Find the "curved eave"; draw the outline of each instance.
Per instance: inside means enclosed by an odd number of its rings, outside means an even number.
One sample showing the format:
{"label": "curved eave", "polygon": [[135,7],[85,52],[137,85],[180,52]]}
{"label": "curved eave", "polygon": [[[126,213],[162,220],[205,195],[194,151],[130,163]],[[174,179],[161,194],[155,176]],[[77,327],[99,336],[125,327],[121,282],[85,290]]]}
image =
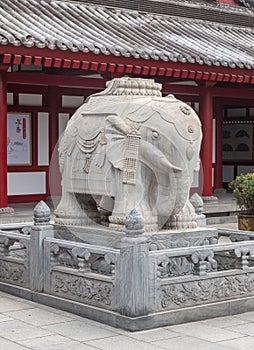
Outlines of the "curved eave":
{"label": "curved eave", "polygon": [[91,53],[76,53],[68,51],[19,47],[14,47],[10,44],[5,46],[0,46],[0,63],[6,65],[18,64],[41,66],[49,68],[80,69],[103,73],[107,72],[121,74],[151,76],[170,77],[203,81],[239,83],[245,83],[254,84],[254,70],[250,69],[246,69],[216,66],[209,66],[189,63],[169,62],[141,59],[118,57],[111,55],[106,55],[100,54],[96,55]]}

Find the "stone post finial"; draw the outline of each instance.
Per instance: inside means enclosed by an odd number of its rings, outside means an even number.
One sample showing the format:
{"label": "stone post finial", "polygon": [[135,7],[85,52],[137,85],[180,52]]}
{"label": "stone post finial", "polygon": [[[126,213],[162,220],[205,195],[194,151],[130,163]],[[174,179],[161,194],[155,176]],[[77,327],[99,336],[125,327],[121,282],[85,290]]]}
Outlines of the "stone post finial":
{"label": "stone post finial", "polygon": [[125,223],[125,231],[128,236],[136,236],[140,235],[144,233],[144,224],[145,222],[142,216],[138,213],[136,209],[132,209],[128,215],[126,216]]}
{"label": "stone post finial", "polygon": [[197,215],[203,214],[202,213],[203,211],[203,207],[204,203],[202,197],[197,193],[195,193],[191,196],[190,201],[194,208]]}
{"label": "stone post finial", "polygon": [[50,209],[47,204],[43,201],[41,200],[35,207],[33,212],[34,216],[34,225],[48,225],[50,220]]}

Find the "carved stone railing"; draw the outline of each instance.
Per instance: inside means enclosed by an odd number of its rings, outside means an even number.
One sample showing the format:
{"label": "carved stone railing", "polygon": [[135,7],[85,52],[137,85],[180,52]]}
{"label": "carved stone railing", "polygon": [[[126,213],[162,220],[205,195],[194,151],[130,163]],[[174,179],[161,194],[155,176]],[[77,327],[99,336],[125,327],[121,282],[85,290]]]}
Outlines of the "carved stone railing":
{"label": "carved stone railing", "polygon": [[30,287],[30,237],[21,234],[10,232],[0,231],[0,281],[21,286],[26,287]]}
{"label": "carved stone railing", "polygon": [[24,223],[16,223],[0,224],[0,232],[2,232],[2,231],[11,233],[12,232],[24,234],[30,234],[31,232],[33,223],[31,222],[26,222]]}
{"label": "carved stone railing", "polygon": [[89,304],[106,308],[111,309],[115,308],[117,304],[116,298],[115,275],[115,270],[119,260],[120,250],[81,243],[67,241],[63,240],[46,238],[44,242],[44,259],[45,263],[44,276],[44,291],[47,293]]}
{"label": "carved stone railing", "polygon": [[[251,296],[254,295],[254,242],[250,241],[216,245],[191,247],[171,250],[155,251],[149,253],[150,265],[154,272],[154,280],[157,280],[153,289],[161,291],[155,295],[151,295],[152,304],[151,307],[154,310],[170,310],[195,305],[200,305],[205,303],[222,301],[237,297]],[[224,269],[220,269],[220,265],[224,265]],[[231,264],[228,263],[227,259],[231,259]],[[185,264],[189,267],[185,270]],[[226,264],[222,263],[225,258]]]}
{"label": "carved stone railing", "polygon": [[238,242],[243,241],[254,240],[254,232],[252,231],[248,231],[232,229],[228,229],[222,228],[224,229],[219,228],[218,231],[219,236],[222,237],[227,237],[233,242]]}

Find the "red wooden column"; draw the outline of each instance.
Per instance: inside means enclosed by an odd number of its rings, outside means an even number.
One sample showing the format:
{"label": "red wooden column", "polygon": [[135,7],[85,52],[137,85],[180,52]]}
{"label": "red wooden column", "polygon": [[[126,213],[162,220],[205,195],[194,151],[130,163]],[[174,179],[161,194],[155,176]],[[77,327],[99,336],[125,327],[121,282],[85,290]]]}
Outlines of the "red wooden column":
{"label": "red wooden column", "polygon": [[49,109],[50,114],[49,129],[49,159],[51,159],[54,150],[57,144],[58,140],[58,118],[59,100],[59,96],[58,89],[55,87],[48,87],[48,91]]}
{"label": "red wooden column", "polygon": [[200,102],[199,113],[200,119],[202,124],[203,138],[200,155],[201,163],[201,177],[203,174],[203,178],[201,179],[201,183],[203,183],[203,189],[202,196],[212,196],[212,165],[213,131],[213,99],[210,86],[205,87],[200,97]]}
{"label": "red wooden column", "polygon": [[223,165],[222,154],[222,150],[223,130],[223,108],[221,104],[216,104],[215,107],[216,128],[216,160],[214,170],[214,188],[216,189],[221,188],[223,187],[222,176],[222,169]]}
{"label": "red wooden column", "polygon": [[6,86],[5,71],[0,69],[0,208],[6,208],[8,204],[7,195],[7,99]]}
{"label": "red wooden column", "polygon": [[58,127],[59,129],[58,114],[59,108],[61,103],[59,91],[58,87],[52,86],[48,88],[48,95],[50,119],[49,120],[49,156],[50,164],[49,175],[49,179],[48,184],[51,197],[58,196],[61,194],[61,176],[59,172],[58,161],[58,139],[59,135]]}

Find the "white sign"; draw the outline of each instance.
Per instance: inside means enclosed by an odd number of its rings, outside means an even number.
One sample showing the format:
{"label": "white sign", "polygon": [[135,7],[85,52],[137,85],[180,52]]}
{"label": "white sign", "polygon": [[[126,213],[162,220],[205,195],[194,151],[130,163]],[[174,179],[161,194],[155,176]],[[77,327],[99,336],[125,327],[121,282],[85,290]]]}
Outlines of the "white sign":
{"label": "white sign", "polygon": [[8,165],[31,165],[32,156],[31,151],[31,117],[30,113],[8,113],[7,116],[7,161]]}

